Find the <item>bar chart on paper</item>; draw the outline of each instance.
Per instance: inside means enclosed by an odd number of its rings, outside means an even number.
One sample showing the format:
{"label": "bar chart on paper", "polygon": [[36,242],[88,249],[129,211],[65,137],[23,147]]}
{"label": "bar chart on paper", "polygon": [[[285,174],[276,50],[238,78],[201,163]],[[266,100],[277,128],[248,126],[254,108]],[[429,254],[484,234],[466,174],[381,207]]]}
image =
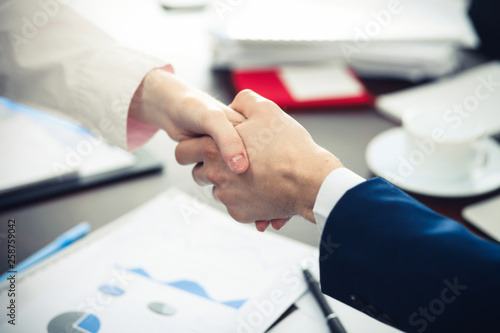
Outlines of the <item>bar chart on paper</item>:
{"label": "bar chart on paper", "polygon": [[[164,194],[132,213],[115,222],[107,230],[97,231],[66,254],[62,253],[51,262],[20,280],[18,288],[23,290],[18,316],[31,319],[20,322],[14,330],[0,317],[0,332],[41,331],[46,330],[50,333],[58,333],[70,327],[74,333],[100,333],[125,331],[150,332],[236,332],[238,317],[252,306],[252,302],[268,290],[273,281],[279,281],[283,273],[302,258],[317,255],[311,247],[274,235],[264,235],[235,222],[226,215],[208,206],[193,208],[193,198],[175,190],[174,194]],[[284,311],[290,304],[283,303],[278,311]],[[298,297],[304,291],[298,288],[294,297]],[[47,307],[47,299],[51,300]]]}

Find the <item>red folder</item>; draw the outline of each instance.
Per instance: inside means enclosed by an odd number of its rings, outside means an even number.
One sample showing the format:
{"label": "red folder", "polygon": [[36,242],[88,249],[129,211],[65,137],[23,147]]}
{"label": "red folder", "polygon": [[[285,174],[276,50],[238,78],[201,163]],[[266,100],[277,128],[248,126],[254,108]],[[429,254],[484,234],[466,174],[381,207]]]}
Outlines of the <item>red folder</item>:
{"label": "red folder", "polygon": [[299,101],[295,100],[286,87],[279,75],[279,67],[269,67],[265,68],[238,68],[232,70],[232,77],[233,83],[237,92],[246,89],[251,89],[264,97],[273,101],[281,107],[289,109],[311,109],[341,107],[352,107],[369,106],[373,105],[373,98],[364,87],[359,79],[353,71],[349,69],[349,72],[353,77],[357,81],[363,86],[361,93],[355,95],[343,96],[332,98],[303,101]]}

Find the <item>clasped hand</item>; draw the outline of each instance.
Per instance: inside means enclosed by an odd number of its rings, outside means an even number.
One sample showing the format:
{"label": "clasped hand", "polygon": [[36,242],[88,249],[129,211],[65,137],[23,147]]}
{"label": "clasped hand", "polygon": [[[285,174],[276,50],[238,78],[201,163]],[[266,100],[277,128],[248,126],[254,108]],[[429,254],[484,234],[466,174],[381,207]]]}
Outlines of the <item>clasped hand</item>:
{"label": "clasped hand", "polygon": [[220,148],[209,135],[181,140],[176,149],[176,158],[179,163],[185,165],[196,163],[193,169],[193,176],[198,185],[213,185],[213,195],[225,205],[230,215],[237,221],[248,223],[255,222],[258,230],[263,231],[271,224],[275,229],[279,229],[294,215],[300,215],[314,223],[313,207],[319,189],[326,176],[334,169],[342,166],[340,162],[334,155],[317,145],[307,131],[298,123],[284,112],[274,103],[249,90],[245,90],[239,93],[229,107],[245,117],[242,121],[234,123],[234,127],[243,141],[249,161],[249,167],[245,172],[238,174],[231,171],[221,155]]}

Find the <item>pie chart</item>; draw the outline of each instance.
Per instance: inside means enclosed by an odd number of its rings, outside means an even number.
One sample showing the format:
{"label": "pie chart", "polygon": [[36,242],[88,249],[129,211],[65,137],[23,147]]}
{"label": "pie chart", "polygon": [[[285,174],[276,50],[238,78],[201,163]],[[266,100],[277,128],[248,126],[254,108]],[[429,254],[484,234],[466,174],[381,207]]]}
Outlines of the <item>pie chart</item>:
{"label": "pie chart", "polygon": [[81,312],[67,312],[57,316],[50,321],[47,327],[48,333],[97,333],[100,327],[100,321],[95,315],[87,313]]}

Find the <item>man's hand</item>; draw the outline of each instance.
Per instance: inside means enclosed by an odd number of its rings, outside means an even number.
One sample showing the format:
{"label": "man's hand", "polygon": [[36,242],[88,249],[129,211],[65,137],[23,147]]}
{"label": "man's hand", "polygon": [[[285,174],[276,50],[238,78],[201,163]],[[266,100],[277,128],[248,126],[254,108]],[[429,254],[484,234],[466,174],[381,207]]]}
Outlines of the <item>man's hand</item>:
{"label": "man's hand", "polygon": [[325,177],[336,168],[342,166],[339,160],[332,154],[317,145],[306,130],[292,118],[285,113],[275,104],[251,91],[247,90],[238,94],[230,107],[247,118],[235,127],[244,142],[251,165],[245,173],[238,175],[230,172],[221,158],[216,144],[208,137],[196,138],[180,142],[176,150],[177,161],[182,164],[198,163],[193,170],[193,175],[198,184],[205,185],[214,184],[214,196],[225,204],[231,216],[241,222],[257,222],[257,228],[262,231],[271,223],[278,230],[291,216],[299,214],[313,223],[315,219],[312,211],[318,191]]}
{"label": "man's hand", "polygon": [[245,172],[248,167],[248,161],[244,145],[233,125],[237,124],[246,119],[240,114],[235,112],[225,105],[199,90],[188,85],[173,74],[161,69],[155,69],[148,73],[135,94],[130,107],[130,116],[147,124],[164,129],[173,140],[180,141],[209,134],[215,141],[225,162],[232,172],[237,173]]}

